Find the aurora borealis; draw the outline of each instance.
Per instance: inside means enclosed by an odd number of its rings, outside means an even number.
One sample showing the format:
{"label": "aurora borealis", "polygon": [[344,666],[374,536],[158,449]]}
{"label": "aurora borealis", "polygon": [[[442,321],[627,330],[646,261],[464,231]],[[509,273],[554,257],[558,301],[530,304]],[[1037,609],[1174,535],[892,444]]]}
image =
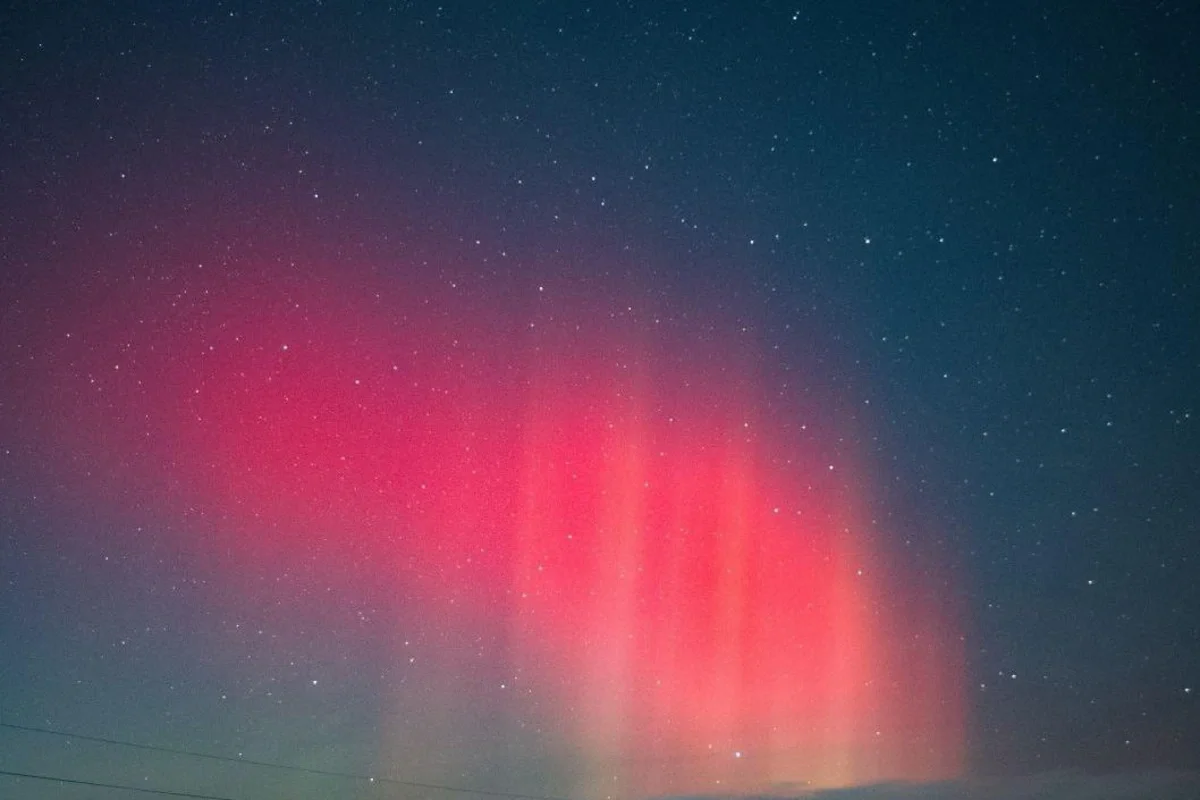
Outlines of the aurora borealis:
{"label": "aurora borealis", "polygon": [[0,758],[0,796],[58,800],[175,794],[227,799],[511,797],[552,800],[748,797],[1188,798],[1198,785],[1200,595],[1194,577],[1199,472],[1196,193],[1194,13],[1079,3],[1062,8],[801,5],[359,4],[339,1],[298,5],[8,7],[0,16]]}
{"label": "aurora borealis", "polygon": [[[88,505],[103,497],[129,498],[153,516],[204,520],[167,536],[167,545],[219,563],[209,604],[229,615],[245,604],[282,607],[291,595],[349,594],[380,617],[371,642],[350,642],[347,668],[378,671],[377,658],[402,660],[403,624],[389,631],[388,616],[416,617],[439,633],[430,658],[459,680],[421,688],[420,712],[437,720],[431,729],[381,726],[381,751],[427,776],[430,751],[447,760],[446,782],[476,756],[455,751],[495,692],[518,694],[520,711],[505,709],[486,734],[508,738],[508,727],[533,727],[558,740],[572,793],[698,791],[715,784],[736,791],[954,776],[961,767],[963,740],[961,625],[946,587],[920,588],[901,562],[878,554],[869,483],[855,453],[837,447],[836,423],[795,424],[805,405],[787,397],[770,403],[766,359],[718,328],[706,345],[691,325],[666,323],[656,310],[556,299],[574,287],[531,286],[527,313],[468,316],[471,290],[450,285],[406,305],[402,282],[349,291],[341,275],[161,276],[147,289],[124,289],[119,299],[84,285],[69,314],[48,320],[37,352],[52,368],[33,403],[46,411],[48,448],[84,456],[85,471],[70,463],[56,465]],[[280,612],[276,637],[310,636],[339,621]],[[380,716],[410,708],[402,687],[384,686]],[[254,583],[269,574],[291,575],[287,592]],[[487,637],[492,653],[460,649],[474,637]],[[518,761],[545,756],[515,747],[502,758]],[[465,681],[472,706],[454,710]]]}

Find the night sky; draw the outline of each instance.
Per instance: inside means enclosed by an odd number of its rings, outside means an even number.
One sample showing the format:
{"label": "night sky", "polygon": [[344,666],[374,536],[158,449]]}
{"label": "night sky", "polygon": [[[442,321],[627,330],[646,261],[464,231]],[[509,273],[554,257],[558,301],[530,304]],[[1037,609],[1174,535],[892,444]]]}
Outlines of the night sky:
{"label": "night sky", "polygon": [[1200,798],[1200,8],[1188,2],[554,3],[329,3],[8,3],[0,11],[0,797],[54,799],[148,797],[160,791],[219,798],[631,798],[702,796]]}

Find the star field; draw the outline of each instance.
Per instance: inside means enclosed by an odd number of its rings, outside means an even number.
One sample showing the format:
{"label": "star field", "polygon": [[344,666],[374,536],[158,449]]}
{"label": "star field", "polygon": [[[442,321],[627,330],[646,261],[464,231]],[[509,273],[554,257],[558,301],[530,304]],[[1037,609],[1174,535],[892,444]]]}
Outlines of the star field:
{"label": "star field", "polygon": [[12,6],[0,13],[0,795],[66,798],[130,794],[117,786],[216,797],[452,797],[474,792],[540,798],[781,795],[900,782],[890,790],[977,796],[1187,797],[1195,787],[1199,733],[1200,339],[1198,15],[1185,5],[1033,4],[470,4],[315,2],[286,7],[258,4]]}

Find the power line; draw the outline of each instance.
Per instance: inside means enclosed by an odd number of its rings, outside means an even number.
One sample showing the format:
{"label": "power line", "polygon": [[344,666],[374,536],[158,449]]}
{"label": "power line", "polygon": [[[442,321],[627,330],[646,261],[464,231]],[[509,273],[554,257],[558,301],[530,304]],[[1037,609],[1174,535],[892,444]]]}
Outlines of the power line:
{"label": "power line", "polygon": [[198,800],[234,800],[230,797],[195,793],[108,783],[40,774],[20,772],[0,769],[0,775],[36,780],[119,790],[164,796],[187,798]]}
{"label": "power line", "polygon": [[[570,798],[471,788],[366,775],[290,765],[244,758],[237,758],[187,750],[74,733],[47,728],[0,722],[0,727],[19,731],[107,744],[141,750],[236,764],[290,771],[329,777],[464,794],[520,800],[570,800]],[[198,795],[182,794],[186,797],[202,797]],[[230,800],[228,797],[217,800]]]}

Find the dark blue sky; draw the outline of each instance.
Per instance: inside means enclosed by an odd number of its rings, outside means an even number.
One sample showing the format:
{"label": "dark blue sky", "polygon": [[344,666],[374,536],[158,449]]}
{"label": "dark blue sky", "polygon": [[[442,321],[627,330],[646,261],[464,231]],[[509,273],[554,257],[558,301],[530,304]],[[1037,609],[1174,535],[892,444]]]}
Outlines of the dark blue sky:
{"label": "dark blue sky", "polygon": [[[963,696],[964,775],[1013,777],[1056,770],[1200,769],[1200,279],[1200,13],[1185,3],[1013,3],[550,3],[56,4],[8,4],[0,17],[0,722],[358,773],[393,770],[413,780],[560,795],[587,784],[549,740],[509,741],[526,711],[479,696],[440,716],[438,700],[465,691],[454,669],[420,677],[410,699],[391,670],[401,639],[467,671],[446,636],[495,644],[470,675],[507,675],[513,643],[487,621],[431,618],[414,583],[355,585],[340,601],[317,598],[324,535],[262,560],[244,583],[248,625],[282,631],[267,655],[236,633],[244,620],[206,595],[228,570],[198,540],[242,537],[223,514],[187,505],[197,475],[240,453],[236,436],[177,470],[177,424],[150,420],[171,387],[204,371],[171,348],[221,334],[249,342],[302,293],[335,329],[321,363],[359,370],[380,325],[413,326],[412,367],[446,379],[484,410],[526,321],[599,326],[585,357],[660,364],[665,373],[752,387],[771,473],[804,485],[806,462],[789,448],[856,465],[852,485],[897,593],[875,601],[882,631],[906,618],[910,597],[925,597],[955,618],[964,661],[946,694]],[[408,742],[379,707],[479,754],[479,767],[387,760]],[[0,728],[0,770],[39,772],[40,734]],[[141,776],[88,749],[71,774],[128,784]],[[370,605],[386,632],[343,641],[341,611]],[[94,374],[126,360],[139,382],[93,399]],[[254,698],[268,681],[273,701],[220,712],[227,686]],[[208,375],[213,386],[264,362],[258,351]],[[158,787],[196,789],[186,763],[164,768]],[[696,386],[682,377],[655,395],[654,415]],[[504,453],[505,428],[491,427],[492,453]],[[26,781],[13,796],[42,796],[43,784]],[[457,331],[473,350],[459,360]]]}

